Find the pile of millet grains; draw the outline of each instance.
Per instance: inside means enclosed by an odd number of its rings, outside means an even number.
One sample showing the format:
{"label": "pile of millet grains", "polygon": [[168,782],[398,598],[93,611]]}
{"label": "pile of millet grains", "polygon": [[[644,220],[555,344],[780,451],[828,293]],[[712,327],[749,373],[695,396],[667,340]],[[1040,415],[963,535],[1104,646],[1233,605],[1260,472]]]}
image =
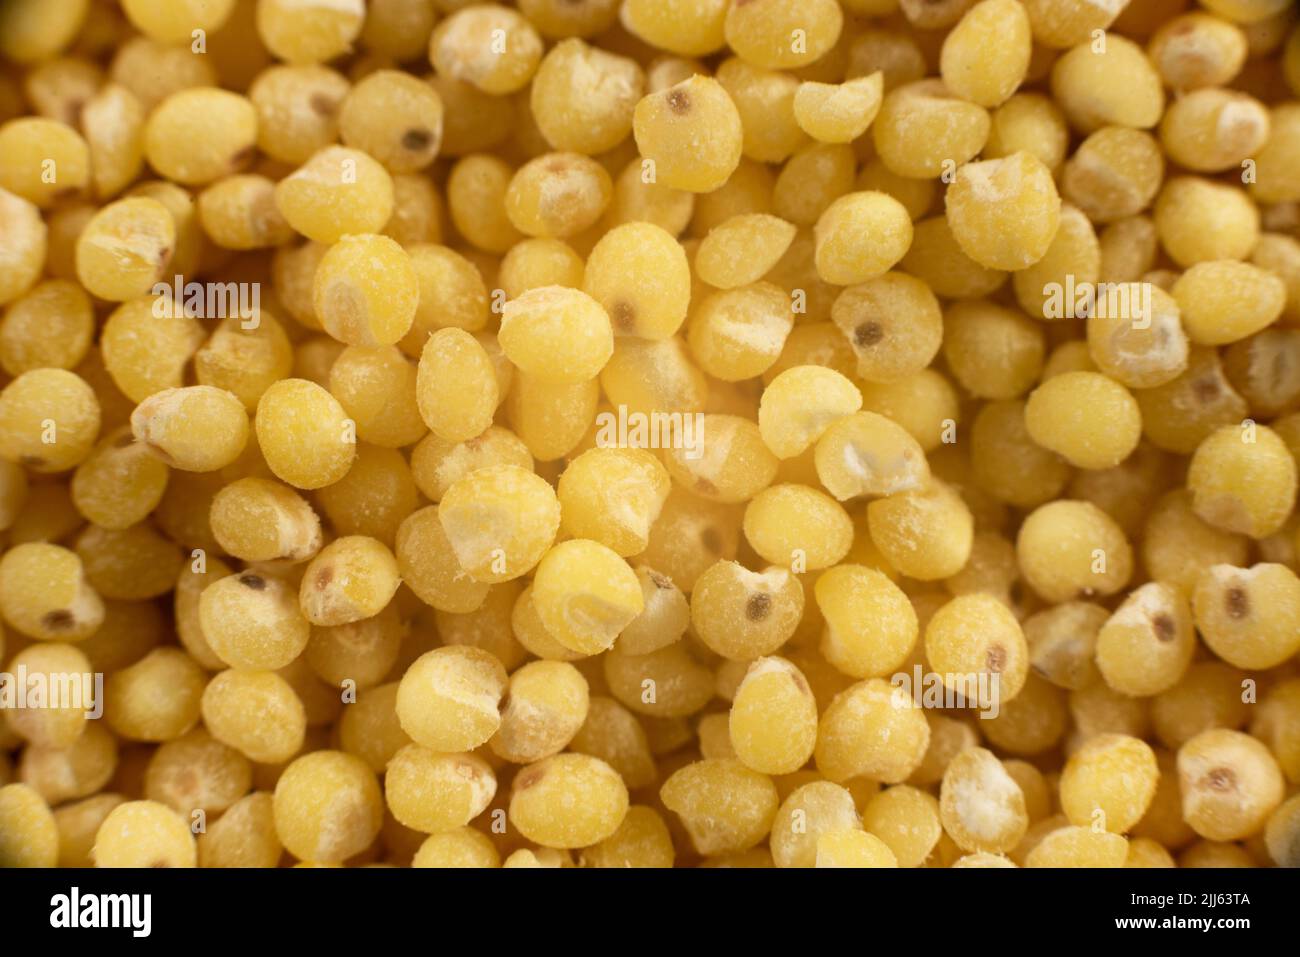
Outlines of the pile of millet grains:
{"label": "pile of millet grains", "polygon": [[52,0],[9,0],[0,19],[0,866],[833,867],[1239,867],[1300,865],[1300,41],[1300,15],[1288,0]]}

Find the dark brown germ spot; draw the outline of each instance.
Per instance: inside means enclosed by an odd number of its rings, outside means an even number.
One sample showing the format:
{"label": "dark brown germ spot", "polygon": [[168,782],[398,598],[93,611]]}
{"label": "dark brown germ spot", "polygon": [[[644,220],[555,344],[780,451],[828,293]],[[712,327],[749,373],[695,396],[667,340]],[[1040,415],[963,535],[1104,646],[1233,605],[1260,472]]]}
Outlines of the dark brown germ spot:
{"label": "dark brown germ spot", "polygon": [[38,467],[44,464],[44,459],[38,456],[24,455],[19,458],[20,464],[31,467]]}
{"label": "dark brown germ spot", "polygon": [[986,670],[991,673],[1001,673],[1004,669],[1007,663],[1007,653],[1004,647],[996,645],[989,648],[986,653]]}
{"label": "dark brown germ spot", "polygon": [[165,246],[160,248],[158,255],[159,263],[165,266],[169,261],[173,251],[170,246]]}
{"label": "dark brown germ spot", "polygon": [[1233,586],[1227,590],[1224,597],[1225,610],[1229,617],[1235,619],[1245,618],[1249,612],[1249,597],[1243,588]]}
{"label": "dark brown germ spot", "polygon": [[667,98],[667,102],[670,109],[674,114],[683,115],[689,112],[691,108],[691,100],[689,95],[684,90],[676,89],[668,91]]}
{"label": "dark brown germ spot", "polygon": [[861,324],[854,329],[854,342],[859,347],[864,347],[874,345],[883,339],[884,334],[882,329],[877,322],[872,321]]}
{"label": "dark brown germ spot", "polygon": [[1211,790],[1222,792],[1233,790],[1236,786],[1236,774],[1231,768],[1219,767],[1208,772],[1202,780],[1202,786]]}
{"label": "dark brown germ spot", "polygon": [[259,591],[265,589],[266,585],[266,580],[257,574],[247,573],[240,576],[239,582],[248,588]]}
{"label": "dark brown germ spot", "polygon": [[128,447],[134,444],[135,440],[133,435],[129,432],[127,432],[117,438],[114,443],[114,447],[119,449]]}
{"label": "dark brown germ spot", "polygon": [[610,315],[616,330],[623,332],[630,332],[635,326],[635,310],[629,303],[620,300],[613,305]]}
{"label": "dark brown germ spot", "polygon": [[770,612],[772,603],[770,595],[763,593],[757,593],[750,596],[746,605],[746,617],[752,621],[763,621]]}
{"label": "dark brown germ spot", "polygon": [[695,484],[698,491],[706,495],[716,494],[718,490],[716,485],[706,478],[702,477],[698,477]]}
{"label": "dark brown germ spot", "polygon": [[69,199],[78,195],[80,191],[78,187],[69,187],[55,192],[53,198],[56,200],[60,200]]}
{"label": "dark brown germ spot", "polygon": [[153,862],[149,867],[156,869],[161,869],[170,868],[171,866],[166,860],[160,859]]}
{"label": "dark brown germ spot", "polygon": [[721,543],[720,536],[716,529],[710,527],[702,530],[700,534],[700,541],[707,551],[715,554],[719,554],[721,549]]}
{"label": "dark brown germ spot", "polygon": [[669,577],[651,569],[648,574],[652,582],[658,589],[665,590],[673,588],[673,582]]}
{"label": "dark brown germ spot", "polygon": [[414,152],[421,152],[429,148],[433,141],[433,136],[427,129],[419,128],[411,128],[404,133],[402,139],[402,145],[404,149]]}
{"label": "dark brown germ spot", "polygon": [[75,620],[73,614],[65,608],[48,612],[41,619],[43,625],[50,630],[61,630],[69,628],[73,625]]}
{"label": "dark brown germ spot", "polygon": [[1213,378],[1202,378],[1193,382],[1191,387],[1194,395],[1199,402],[1208,403],[1214,400],[1219,396],[1220,386],[1217,380]]}
{"label": "dark brown germ spot", "polygon": [[1168,642],[1173,640],[1176,634],[1176,626],[1174,620],[1168,615],[1162,614],[1155,617],[1152,621],[1153,629],[1158,640],[1162,642]]}
{"label": "dark brown germ spot", "polygon": [[232,155],[230,162],[231,168],[237,169],[242,168],[256,157],[257,152],[256,147],[250,145]]}
{"label": "dark brown germ spot", "polygon": [[337,101],[323,93],[318,92],[312,95],[309,100],[310,107],[319,115],[323,117],[332,115],[336,111],[337,105]]}
{"label": "dark brown germ spot", "polygon": [[334,579],[335,572],[333,566],[326,565],[316,574],[316,587],[319,589],[324,589],[328,587]]}

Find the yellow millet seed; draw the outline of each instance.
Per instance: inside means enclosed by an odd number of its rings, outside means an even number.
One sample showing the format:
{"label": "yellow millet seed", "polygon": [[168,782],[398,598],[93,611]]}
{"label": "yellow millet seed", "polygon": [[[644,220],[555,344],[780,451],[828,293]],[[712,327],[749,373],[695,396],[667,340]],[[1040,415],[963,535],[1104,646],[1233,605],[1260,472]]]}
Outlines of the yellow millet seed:
{"label": "yellow millet seed", "polygon": [[146,197],[131,197],[105,206],[87,223],[76,240],[75,257],[77,279],[92,293],[102,299],[122,302],[145,295],[164,279],[176,248],[177,239],[175,221],[163,203]]}
{"label": "yellow millet seed", "polygon": [[419,294],[417,274],[410,256],[393,240],[385,235],[345,235],[327,251],[317,266],[313,282],[313,311],[326,333],[349,345],[370,347],[397,343],[408,332],[415,316]]}
{"label": "yellow millet seed", "polygon": [[695,254],[694,269],[699,278],[710,285],[722,289],[737,288],[760,280],[772,269],[785,253],[797,232],[797,226],[770,214],[754,213],[734,216],[715,227],[701,242]]}
{"label": "yellow millet seed", "polygon": [[1199,734],[1182,745],[1177,754],[1177,769],[1182,795],[1183,817],[1196,833],[1211,840],[1230,841],[1255,835],[1262,830],[1269,816],[1282,801],[1284,794],[1283,779],[1276,761],[1265,745],[1249,735],[1225,728],[1213,728]]}
{"label": "yellow millet seed", "polygon": [[[96,692],[92,668],[88,658],[72,644],[50,641],[30,645],[9,658],[6,698],[16,693],[14,676],[27,674],[27,707],[5,707],[6,738],[16,737],[38,748],[69,748],[84,735],[89,720],[86,715],[107,702],[94,700]],[[61,687],[68,689],[65,695],[58,692]],[[115,679],[124,672],[117,672]]]}
{"label": "yellow millet seed", "polygon": [[691,293],[691,275],[687,257],[681,246],[667,230],[651,222],[628,222],[614,227],[603,235],[589,254],[578,286],[605,309],[615,335],[660,340],[673,336],[685,320]]}
{"label": "yellow millet seed", "polygon": [[452,754],[436,752],[417,744],[408,744],[397,752],[388,763],[384,777],[384,790],[386,802],[394,817],[402,824],[423,833],[437,833],[450,831],[468,824],[490,804],[498,788],[495,776],[487,762],[472,754]]}
{"label": "yellow millet seed", "polygon": [[557,152],[542,155],[522,166],[512,177],[504,198],[506,216],[516,229],[529,236],[548,238],[565,238],[579,233],[596,223],[611,201],[613,188],[611,179],[604,167],[589,157],[576,153]]}
{"label": "yellow millet seed", "polygon": [[501,725],[488,743],[494,754],[514,764],[529,764],[557,753],[566,748],[587,719],[589,698],[588,682],[573,665],[558,661],[537,661],[526,664],[511,675],[501,716]]}
{"label": "yellow millet seed", "polygon": [[793,107],[796,121],[803,130],[819,142],[828,143],[849,143],[862,135],[877,115],[883,98],[883,73],[877,71],[869,76],[856,77],[837,84],[806,81],[801,83],[795,95]]}
{"label": "yellow millet seed", "polygon": [[416,868],[495,868],[501,865],[500,854],[488,836],[480,831],[467,827],[460,828],[430,836],[417,848],[410,865]]}
{"label": "yellow millet seed", "polygon": [[464,329],[444,328],[429,336],[421,352],[416,379],[416,399],[420,417],[437,437],[452,443],[470,440],[481,434],[490,426],[499,401],[497,380],[491,359],[481,343]]}
{"label": "yellow millet seed", "polygon": [[861,831],[861,823],[852,794],[845,787],[826,781],[814,780],[792,790],[782,803],[771,826],[771,844],[773,863],[778,867],[815,867],[821,836]]}
{"label": "yellow millet seed", "polygon": [[394,190],[392,178],[381,164],[362,151],[341,146],[328,146],[311,156],[299,169],[279,181],[275,190],[275,203],[281,214],[296,231],[318,243],[336,243],[347,234],[371,234],[380,232],[391,217],[394,206]]}
{"label": "yellow millet seed", "polygon": [[499,703],[507,688],[507,675],[499,660],[486,651],[467,646],[449,646],[426,653],[410,665],[401,679],[396,700],[397,713],[402,729],[418,743],[436,751],[453,752],[469,751],[487,742],[500,726]]}
{"label": "yellow millet seed", "polygon": [[545,139],[553,148],[593,155],[615,148],[631,133],[634,109],[644,93],[645,75],[637,61],[592,46],[575,37],[569,37],[556,44],[541,61],[530,87],[530,102],[534,120]]}
{"label": "yellow millet seed", "polygon": [[827,568],[839,562],[849,550],[853,536],[852,522],[847,512],[833,498],[816,489],[802,484],[778,484],[765,489],[753,498],[746,507],[743,522],[744,537],[762,558],[775,565],[803,570],[817,570]]}
{"label": "yellow millet seed", "polygon": [[932,478],[924,487],[873,500],[867,507],[867,519],[872,541],[892,566],[910,577],[931,581],[951,577],[964,567],[970,556],[974,534],[974,520],[969,508],[952,487],[936,478]]}
{"label": "yellow millet seed", "polygon": [[[675,854],[669,829],[660,815],[654,808],[642,805],[632,805],[629,809],[622,822],[613,835],[581,852],[581,866],[603,868],[644,867],[672,867]],[[539,858],[545,849],[537,851]]]}
{"label": "yellow millet seed", "polygon": [[[994,107],[1009,98],[1024,79],[1030,65],[1031,47],[1031,22],[1024,6],[1015,0],[983,0],[969,9],[944,40],[940,60],[940,72],[946,86],[956,94],[984,107]],[[989,44],[997,43],[999,54],[995,59],[988,56]]]}
{"label": "yellow millet seed", "polygon": [[1031,868],[1117,868],[1125,866],[1128,854],[1128,843],[1123,836],[1099,828],[1068,825],[1063,824],[1050,831],[1024,857],[1024,866]]}
{"label": "yellow millet seed", "polygon": [[942,832],[939,803],[933,795],[908,785],[897,785],[880,791],[868,801],[862,811],[862,825],[865,831],[885,844],[892,853],[899,867],[918,867],[924,864],[939,842]]}
{"label": "yellow millet seed", "polygon": [[972,259],[986,267],[1005,270],[1020,270],[1032,265],[1045,256],[1056,233],[1060,217],[1060,199],[1048,168],[1036,157],[1023,151],[1007,157],[966,164],[957,170],[955,179],[945,197],[947,222],[959,246]]}
{"label": "yellow millet seed", "polygon": [[481,468],[464,476],[446,490],[438,506],[439,521],[461,567],[477,582],[494,583],[518,578],[532,569],[553,544],[560,525],[561,507],[555,492],[547,482],[530,471],[515,465],[494,465]]}
{"label": "yellow millet seed", "polygon": [[882,275],[902,259],[911,243],[913,233],[911,219],[903,205],[888,194],[864,190],[838,198],[823,212],[815,227],[817,273],[824,281],[838,285],[862,283]]}
{"label": "yellow millet seed", "polygon": [[0,611],[8,625],[36,639],[52,641],[79,641],[92,635],[104,620],[104,607],[100,597],[87,579],[82,561],[76,552],[55,544],[31,542],[12,546],[0,559]]}
{"label": "yellow millet seed", "polygon": [[342,100],[338,115],[339,133],[345,145],[363,151],[378,160],[393,174],[413,173],[429,165],[437,155],[441,145],[443,132],[443,103],[435,89],[418,78],[396,70],[377,70],[357,83]]}
{"label": "yellow millet seed", "polygon": [[174,647],[161,647],[150,652],[139,661],[110,675],[105,684],[105,718],[118,737],[147,742],[171,741],[189,732],[199,721],[201,696],[207,675],[188,654]]}
{"label": "yellow millet seed", "polygon": [[814,461],[818,477],[822,485],[840,501],[866,496],[881,497],[924,488],[930,480],[929,466],[921,447],[907,431],[886,417],[873,412],[855,412],[832,423],[816,443]]}
{"label": "yellow millet seed", "polygon": [[846,289],[837,296],[831,310],[831,319],[848,341],[857,359],[857,375],[871,383],[891,382],[922,372],[938,353],[943,337],[943,322],[939,302],[924,282],[903,273],[890,272],[877,278]]}
{"label": "yellow millet seed", "polygon": [[250,433],[247,413],[241,401],[231,392],[208,385],[197,385],[157,391],[139,404],[131,414],[131,430],[135,440],[168,467],[191,472],[212,472],[230,465],[244,452]]}
{"label": "yellow millet seed", "polygon": [[68,280],[55,279],[41,282],[7,308],[0,322],[0,366],[13,377],[36,368],[75,368],[88,353],[95,324],[90,296],[78,285]]}
{"label": "yellow millet seed", "polygon": [[1073,825],[1099,828],[1117,834],[1128,833],[1145,814],[1155,794],[1159,772],[1155,754],[1145,742],[1127,735],[1103,734],[1092,737],[1071,755],[1061,775],[1059,787],[1062,810]]}
{"label": "yellow millet seed", "polygon": [[907,661],[917,641],[918,629],[916,613],[904,592],[880,571],[859,565],[843,564],[828,570],[818,577],[815,586],[816,603],[825,621],[820,647],[823,657],[839,671],[857,678],[885,677],[892,674]]}
{"label": "yellow millet seed", "polygon": [[650,163],[654,181],[671,188],[696,193],[708,193],[723,185],[739,165],[742,151],[742,126],[740,116],[731,97],[718,81],[706,76],[696,75],[671,87],[647,95],[636,106],[633,117],[633,130],[637,147],[645,162]]}
{"label": "yellow millet seed", "polygon": [[1096,634],[1095,645],[1096,666],[1108,685],[1121,693],[1137,697],[1160,694],[1180,682],[1197,648],[1191,609],[1185,595],[1174,585],[1150,582],[1134,590]]}
{"label": "yellow millet seed", "polygon": [[749,667],[735,693],[728,719],[728,733],[737,758],[748,767],[766,774],[787,774],[799,769],[811,758],[817,738],[817,708],[810,687],[802,673],[793,663],[778,657],[756,659]]}
{"label": "yellow millet seed", "polygon": [[1201,572],[1191,596],[1195,625],[1208,647],[1224,661],[1241,668],[1266,669],[1281,664],[1300,650],[1300,635],[1295,628],[1300,615],[1300,580],[1287,565],[1263,562],[1247,568],[1224,564],[1213,565]]}
{"label": "yellow millet seed", "polygon": [[[943,175],[972,159],[980,152],[989,136],[990,118],[986,109],[957,95],[938,78],[921,79],[920,73],[894,88],[886,71],[885,80],[887,92],[870,130],[875,148],[885,169],[896,176],[918,179],[933,179]],[[873,62],[868,69],[873,70],[884,63]]]}
{"label": "yellow millet seed", "polygon": [[561,476],[556,489],[561,508],[561,530],[568,535],[597,541],[626,557],[643,552],[648,543],[650,529],[658,517],[670,490],[669,471],[646,450],[596,447],[574,458]]}
{"label": "yellow millet seed", "polygon": [[1040,445],[1061,455],[1072,464],[1084,469],[1104,469],[1120,464],[1136,447],[1141,435],[1142,419],[1137,402],[1125,387],[1103,374],[1092,372],[1067,372],[1053,377],[1031,393],[1025,407],[1025,424],[1030,436]]}
{"label": "yellow millet seed", "polygon": [[310,624],[302,614],[295,589],[287,582],[250,571],[230,575],[210,584],[203,590],[199,602],[199,617],[203,635],[214,653],[230,667],[251,670],[275,670],[291,663],[305,649],[310,633]]}
{"label": "yellow millet seed", "polygon": [[74,198],[84,192],[90,180],[90,152],[86,141],[72,126],[45,117],[21,117],[2,124],[0,131],[0,186],[42,208],[50,207],[57,200]]}
{"label": "yellow millet seed", "polygon": [[354,535],[335,539],[310,561],[303,574],[299,600],[304,617],[315,626],[339,626],[369,618],[379,613],[390,601],[400,584],[398,564],[391,552],[382,542],[366,536]]}
{"label": "yellow millet seed", "polygon": [[1188,338],[1199,345],[1221,345],[1238,341],[1267,327],[1281,315],[1286,301],[1286,286],[1281,278],[1255,265],[1228,260],[1194,262],[1176,281],[1170,291],[1179,306]]}
{"label": "yellow millet seed", "polygon": [[747,286],[715,292],[706,298],[693,310],[687,333],[691,354],[704,372],[728,382],[735,382],[761,375],[777,360],[795,321],[791,297],[772,282],[761,281]]}
{"label": "yellow millet seed", "polygon": [[979,708],[995,708],[1012,700],[1024,686],[1029,664],[1028,646],[1021,628],[1005,604],[989,594],[977,593],[957,597],[940,608],[931,617],[925,629],[925,649],[927,661],[949,689]]}
{"label": "yellow millet seed", "polygon": [[862,408],[862,394],[849,378],[834,369],[818,365],[797,365],[782,371],[769,381],[760,399],[758,414],[758,425],[763,442],[779,459],[790,459],[801,455],[816,443],[831,425]]}
{"label": "yellow millet seed", "polygon": [[561,644],[574,651],[592,655],[610,648],[621,631],[645,609],[641,586],[630,566],[614,551],[596,541],[573,539],[557,545],[548,552],[538,565],[533,585],[533,599],[538,615],[549,633]]}
{"label": "yellow millet seed", "polygon": [[691,593],[691,620],[696,636],[711,650],[731,660],[748,661],[776,651],[793,635],[803,611],[805,599],[799,578],[783,567],[771,567],[762,572],[752,572],[735,562],[723,560],[706,570],[696,581]]}
{"label": "yellow millet seed", "polygon": [[481,4],[458,10],[438,25],[430,38],[429,59],[439,74],[472,84],[484,92],[497,95],[511,93],[528,83],[541,60],[543,48],[542,40],[530,22],[516,11],[494,4]]}
{"label": "yellow millet seed", "polygon": [[1197,446],[1188,469],[1187,486],[1192,496],[1192,508],[1199,517],[1216,528],[1261,539],[1279,530],[1290,513],[1296,497],[1297,481],[1297,463],[1280,437],[1271,429],[1248,420],[1240,426],[1225,426],[1215,431]]}
{"label": "yellow millet seed", "polygon": [[527,838],[545,847],[562,848],[587,847],[609,838],[617,831],[628,811],[629,801],[627,789],[617,772],[602,760],[588,755],[564,753],[527,765],[515,777],[509,802],[509,820]]}
{"label": "yellow millet seed", "polygon": [[284,678],[272,671],[250,671],[228,670],[215,675],[204,690],[201,701],[201,712],[204,725],[215,739],[235,749],[253,761],[265,764],[275,764],[287,761],[301,750],[306,730],[306,713],[300,698]]}
{"label": "yellow millet seed", "polygon": [[158,801],[140,800],[120,804],[105,817],[95,835],[91,858],[97,868],[191,868],[197,866],[197,848],[187,818]]}
{"label": "yellow millet seed", "polygon": [[598,302],[582,291],[558,286],[549,286],[531,290],[506,304],[502,313],[499,342],[507,358],[525,373],[549,383],[574,385],[596,377],[613,354],[613,334],[610,316]]}
{"label": "yellow millet seed", "polygon": [[1131,576],[1133,563],[1132,549],[1123,531],[1105,512],[1087,501],[1057,500],[1036,508],[1025,520],[1017,536],[1016,549],[1022,574],[1031,587],[1049,601],[1060,602],[1097,594],[1110,595],[1123,588]]}
{"label": "yellow millet seed", "polygon": [[359,758],[338,751],[322,750],[296,758],[282,773],[274,789],[273,806],[275,829],[286,849],[302,862],[336,864],[366,849],[379,833],[383,816],[383,798],[374,774]]}
{"label": "yellow millet seed", "polygon": [[1024,835],[1029,823],[1023,791],[992,752],[982,748],[968,748],[953,759],[943,776],[940,795],[940,816],[944,829],[963,850],[975,852],[1004,853],[1015,847]]}
{"label": "yellow millet seed", "polygon": [[322,387],[307,380],[293,378],[281,380],[268,389],[259,401],[254,421],[258,446],[268,466],[276,477],[300,489],[317,489],[337,482],[347,474],[356,454],[356,423],[348,418],[339,402]]}
{"label": "yellow millet seed", "polygon": [[322,539],[320,520],[308,502],[291,487],[266,479],[249,477],[231,483],[220,490],[212,500],[210,519],[213,534],[224,550],[232,556],[251,562],[281,561],[298,562],[311,558],[320,550]]}
{"label": "yellow millet seed", "polygon": [[626,626],[620,634],[617,642],[619,650],[630,655],[648,654],[672,644],[681,638],[690,622],[690,608],[687,599],[671,578],[645,565],[638,565],[633,568],[641,585],[644,610]]}
{"label": "yellow millet seed", "polygon": [[660,788],[660,798],[666,807],[679,817],[697,851],[706,857],[746,850],[756,845],[774,825],[778,802],[776,786],[768,776],[748,768],[735,759],[707,759],[689,764],[672,774]]}
{"label": "yellow millet seed", "polygon": [[815,753],[816,768],[829,780],[843,782],[863,775],[889,784],[904,781],[920,766],[930,740],[930,730],[923,711],[910,697],[882,679],[869,679],[853,685],[835,696],[821,716]]}

